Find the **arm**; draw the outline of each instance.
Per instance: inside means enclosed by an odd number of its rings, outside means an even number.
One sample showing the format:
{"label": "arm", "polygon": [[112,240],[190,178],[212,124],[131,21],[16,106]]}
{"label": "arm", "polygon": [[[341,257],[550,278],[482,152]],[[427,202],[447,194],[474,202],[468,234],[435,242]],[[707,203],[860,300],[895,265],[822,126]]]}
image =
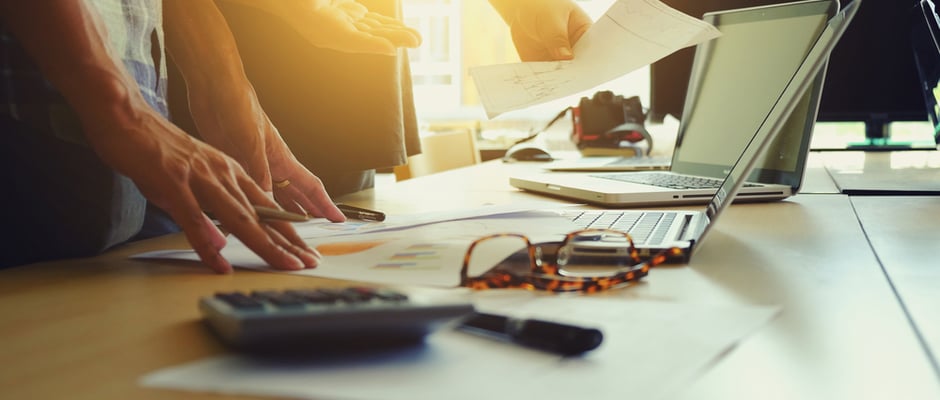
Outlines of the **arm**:
{"label": "arm", "polygon": [[[179,68],[187,87],[189,107],[200,135],[207,142],[239,161],[248,173],[263,189],[270,190],[271,178],[264,149],[264,137],[269,125],[263,115],[245,76],[235,43],[211,0],[197,0],[189,4],[190,10],[182,10],[177,1],[164,1],[164,12],[167,52]],[[229,135],[234,128],[240,135]],[[213,103],[224,103],[225,107]]]}
{"label": "arm", "polygon": [[420,34],[415,30],[407,27],[399,20],[370,11],[366,7],[354,0],[222,0],[259,9],[279,17],[315,46],[344,52],[395,55],[398,47],[417,47],[421,41]]}
{"label": "arm", "polygon": [[[181,71],[189,92],[190,110],[199,133],[210,143],[226,152],[241,163],[256,182],[266,191],[273,191],[276,198],[286,209],[342,222],[345,218],[332,202],[320,181],[296,160],[261,107],[254,90],[246,78],[234,39],[223,17],[212,0],[166,0],[164,4],[168,50]],[[290,186],[272,185],[272,179],[277,182],[289,180]]]}
{"label": "arm", "polygon": [[520,57],[524,61],[568,60],[573,58],[572,47],[589,28],[592,24],[590,17],[572,0],[488,0],[510,28],[514,44]]}
{"label": "arm", "polygon": [[58,89],[77,112],[90,145],[106,164],[132,179],[147,198],[168,212],[184,231],[189,241],[204,263],[219,272],[231,272],[231,266],[219,253],[226,239],[202,211],[204,207],[212,210],[223,224],[271,265],[279,268],[298,269],[316,264],[317,258],[288,224],[260,225],[251,204],[275,206],[264,193],[231,158],[209,146],[193,139],[170,123],[145,102],[136,83],[109,49],[107,33],[99,16],[82,1],[52,0],[37,2],[2,0],[0,4],[0,16],[43,71],[45,77]]}

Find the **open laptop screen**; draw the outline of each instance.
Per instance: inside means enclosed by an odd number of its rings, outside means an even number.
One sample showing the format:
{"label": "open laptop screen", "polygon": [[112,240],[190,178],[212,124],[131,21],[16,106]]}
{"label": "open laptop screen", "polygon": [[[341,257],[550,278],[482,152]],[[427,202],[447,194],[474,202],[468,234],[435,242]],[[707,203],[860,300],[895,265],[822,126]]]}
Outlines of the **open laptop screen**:
{"label": "open laptop screen", "polygon": [[[794,73],[784,83],[785,89],[772,103],[772,107],[765,119],[760,122],[755,134],[745,147],[739,158],[707,208],[706,213],[712,221],[725,209],[744,183],[744,179],[758,159],[757,155],[766,150],[766,146],[771,143],[785,123],[785,117],[792,112],[802,96],[809,89],[813,77],[821,71],[834,47],[855,15],[862,0],[855,0],[847,6],[838,14],[829,20],[826,28],[813,43],[809,52]],[[710,224],[702,235],[709,231]]]}
{"label": "open laptop screen", "polygon": [[[706,14],[704,18],[716,26],[724,35],[698,47],[678,141],[672,170],[681,173],[691,173],[723,178],[760,126],[803,59],[835,10],[831,1],[809,1],[800,6],[751,9]],[[776,171],[796,171],[802,164],[803,146],[808,146],[808,136],[803,133],[812,126],[823,76],[821,72],[814,90],[806,94],[781,133],[758,163],[758,176]],[[778,49],[765,57],[753,58],[754,50],[763,47]],[[799,182],[781,182],[774,176],[758,180],[799,186]]]}

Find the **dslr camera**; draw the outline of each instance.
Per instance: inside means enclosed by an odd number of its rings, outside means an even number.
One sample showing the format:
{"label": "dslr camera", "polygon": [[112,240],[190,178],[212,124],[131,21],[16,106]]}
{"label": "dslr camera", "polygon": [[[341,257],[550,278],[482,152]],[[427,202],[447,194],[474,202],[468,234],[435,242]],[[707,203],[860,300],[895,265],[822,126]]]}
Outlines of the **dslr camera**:
{"label": "dslr camera", "polygon": [[638,96],[625,98],[610,91],[599,91],[590,98],[582,97],[578,106],[572,108],[572,115],[573,127],[571,139],[582,153],[605,154],[618,154],[624,152],[632,152],[636,155],[647,154],[652,150],[652,139],[645,127],[646,116],[643,110],[641,102]]}

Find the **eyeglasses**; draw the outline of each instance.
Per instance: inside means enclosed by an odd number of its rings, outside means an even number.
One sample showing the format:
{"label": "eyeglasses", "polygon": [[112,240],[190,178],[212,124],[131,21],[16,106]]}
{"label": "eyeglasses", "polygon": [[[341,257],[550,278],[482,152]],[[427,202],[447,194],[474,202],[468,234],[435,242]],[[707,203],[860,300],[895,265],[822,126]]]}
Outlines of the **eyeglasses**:
{"label": "eyeglasses", "polygon": [[[684,257],[684,250],[677,248],[670,248],[643,261],[630,236],[624,232],[606,229],[588,229],[568,233],[561,242],[535,245],[525,235],[509,233],[489,235],[472,242],[465,255],[461,272],[461,286],[474,289],[519,288],[557,292],[573,292],[592,293],[626,285],[638,281],[647,275],[651,267],[658,265],[671,258]],[[475,277],[469,276],[470,271],[485,270],[487,271]]]}

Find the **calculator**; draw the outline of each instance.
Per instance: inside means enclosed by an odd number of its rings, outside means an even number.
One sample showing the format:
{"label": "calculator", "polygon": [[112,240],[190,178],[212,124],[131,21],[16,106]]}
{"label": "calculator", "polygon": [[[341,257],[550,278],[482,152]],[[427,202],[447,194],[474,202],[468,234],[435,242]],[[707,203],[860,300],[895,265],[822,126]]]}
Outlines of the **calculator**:
{"label": "calculator", "polygon": [[474,307],[468,298],[453,296],[429,296],[415,295],[399,289],[351,286],[338,288],[310,288],[224,292],[199,299],[199,308],[209,327],[227,344],[237,350],[260,351],[288,350],[295,352],[307,349],[316,350],[358,349],[420,343],[431,332],[473,313]]}

